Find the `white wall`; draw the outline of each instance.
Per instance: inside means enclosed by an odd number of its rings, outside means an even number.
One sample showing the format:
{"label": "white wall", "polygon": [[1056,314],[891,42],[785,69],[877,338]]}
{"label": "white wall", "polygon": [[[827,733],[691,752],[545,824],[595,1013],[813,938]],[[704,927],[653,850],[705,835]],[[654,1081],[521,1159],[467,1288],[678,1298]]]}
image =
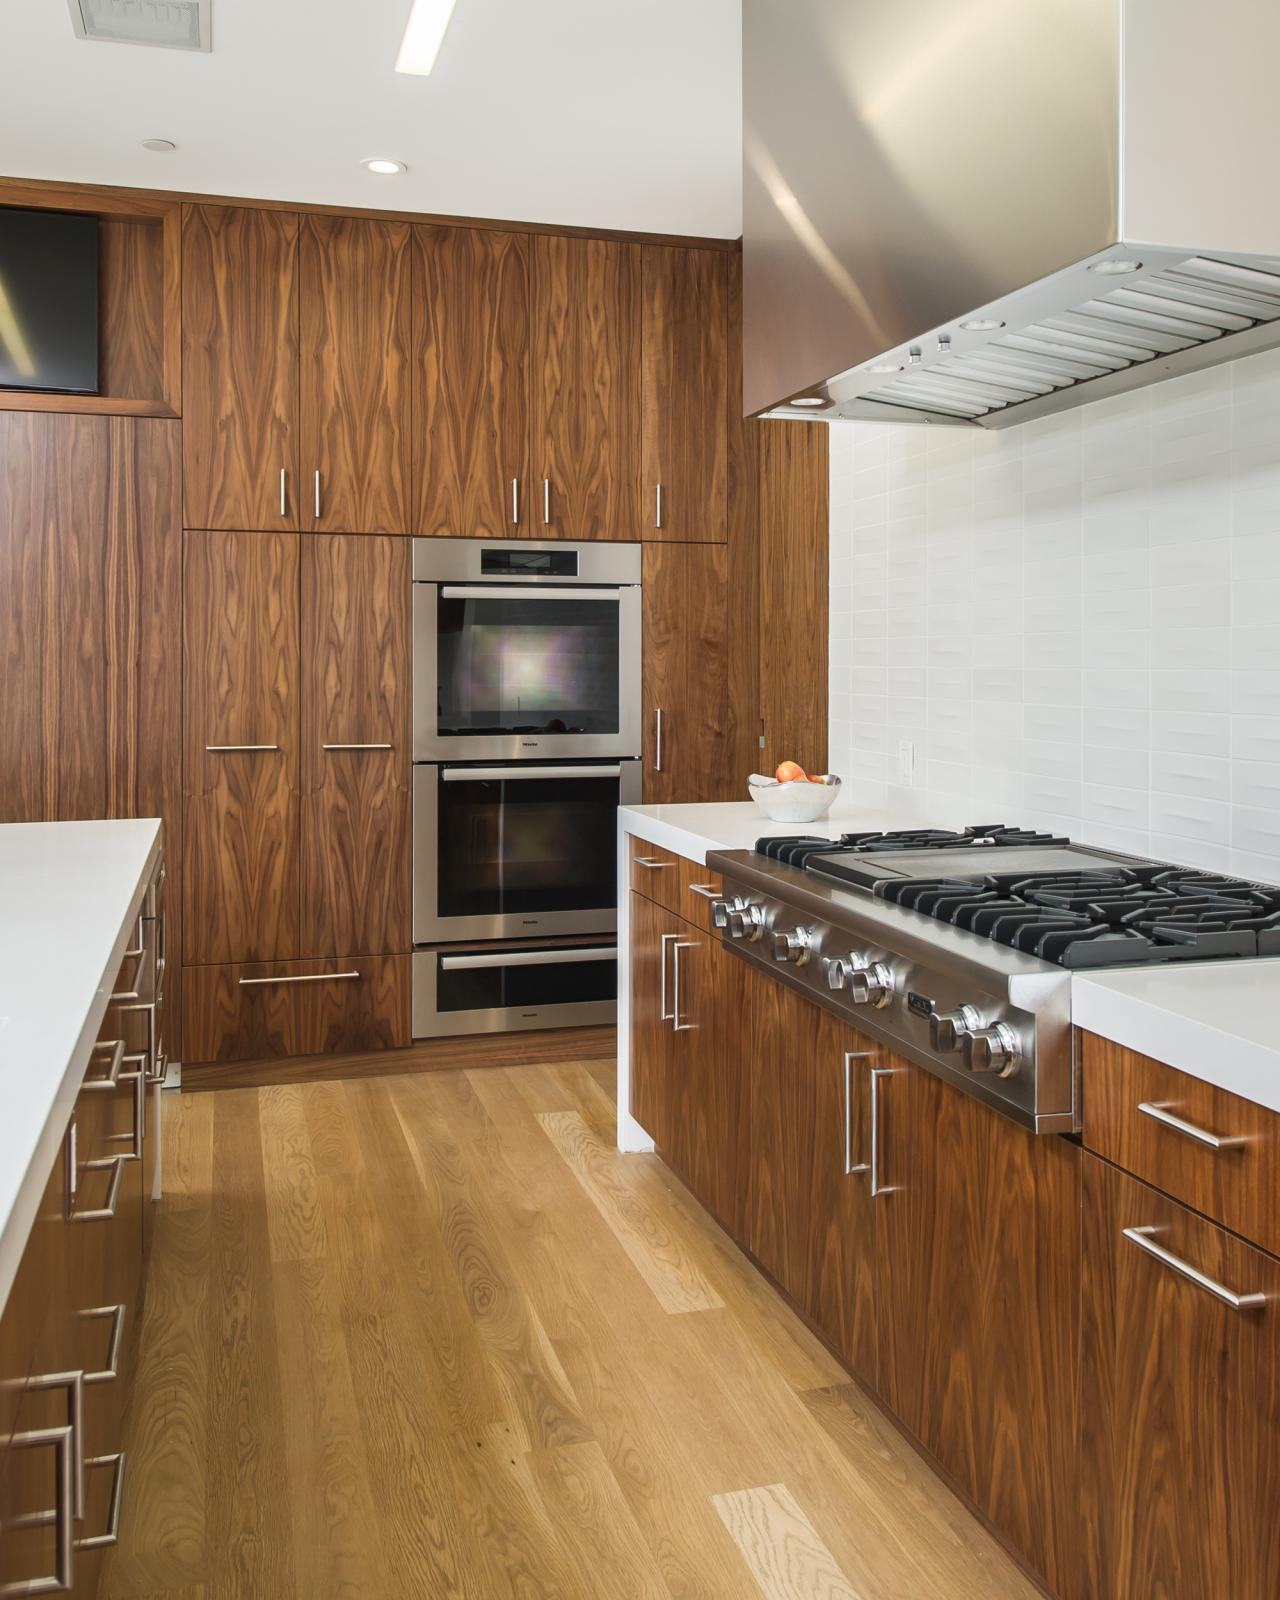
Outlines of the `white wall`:
{"label": "white wall", "polygon": [[[949,824],[998,821],[1055,828],[1087,841],[1280,881],[1280,352],[1272,352],[1001,432],[912,426],[842,425],[831,429],[831,766],[866,803],[903,805]],[[917,745],[915,787],[901,787],[897,746],[906,739]]]}

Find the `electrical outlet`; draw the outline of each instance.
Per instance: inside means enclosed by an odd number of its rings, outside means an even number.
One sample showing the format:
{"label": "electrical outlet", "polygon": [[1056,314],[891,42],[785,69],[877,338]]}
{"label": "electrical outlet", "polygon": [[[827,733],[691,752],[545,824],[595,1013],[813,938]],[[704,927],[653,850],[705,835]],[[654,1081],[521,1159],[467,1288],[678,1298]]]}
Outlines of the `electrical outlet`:
{"label": "electrical outlet", "polygon": [[897,751],[897,775],[899,787],[915,786],[916,746],[914,741],[905,739],[898,742]]}

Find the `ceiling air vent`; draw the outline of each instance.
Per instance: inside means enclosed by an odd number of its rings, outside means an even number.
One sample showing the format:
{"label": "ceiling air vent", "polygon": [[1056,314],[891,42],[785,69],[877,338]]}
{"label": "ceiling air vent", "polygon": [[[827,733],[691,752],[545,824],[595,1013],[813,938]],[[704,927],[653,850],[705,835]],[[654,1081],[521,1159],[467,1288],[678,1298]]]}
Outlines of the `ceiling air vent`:
{"label": "ceiling air vent", "polygon": [[212,0],[68,0],[75,35],[89,40],[208,52],[211,48],[210,12]]}

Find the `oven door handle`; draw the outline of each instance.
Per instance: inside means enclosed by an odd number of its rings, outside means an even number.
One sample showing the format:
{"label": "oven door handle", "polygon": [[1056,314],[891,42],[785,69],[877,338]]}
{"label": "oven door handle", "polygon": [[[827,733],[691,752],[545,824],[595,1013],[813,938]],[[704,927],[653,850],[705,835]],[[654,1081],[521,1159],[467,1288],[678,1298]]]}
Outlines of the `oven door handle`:
{"label": "oven door handle", "polygon": [[615,961],[617,957],[617,945],[584,947],[576,949],[541,949],[440,956],[440,968],[445,971],[465,970],[526,965],[547,965],[599,961]]}
{"label": "oven door handle", "polygon": [[442,781],[449,783],[492,781],[517,781],[565,778],[580,779],[618,779],[621,775],[621,765],[571,766],[529,765],[460,768],[448,767],[441,770]]}
{"label": "oven door handle", "polygon": [[526,586],[476,585],[441,585],[439,592],[441,599],[556,600],[605,601],[620,602],[623,591],[621,587],[554,587],[531,583]]}

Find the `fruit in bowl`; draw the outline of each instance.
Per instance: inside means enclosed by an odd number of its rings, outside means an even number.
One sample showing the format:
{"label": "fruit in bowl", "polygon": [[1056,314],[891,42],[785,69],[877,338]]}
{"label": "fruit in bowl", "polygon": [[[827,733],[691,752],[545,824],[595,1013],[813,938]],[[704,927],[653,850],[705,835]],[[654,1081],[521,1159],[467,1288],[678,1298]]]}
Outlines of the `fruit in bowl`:
{"label": "fruit in bowl", "polygon": [[771,820],[782,822],[809,823],[822,818],[831,807],[840,789],[841,779],[833,774],[810,775],[796,762],[787,759],[777,766],[773,779],[761,774],[752,774],[748,780],[749,795]]}

